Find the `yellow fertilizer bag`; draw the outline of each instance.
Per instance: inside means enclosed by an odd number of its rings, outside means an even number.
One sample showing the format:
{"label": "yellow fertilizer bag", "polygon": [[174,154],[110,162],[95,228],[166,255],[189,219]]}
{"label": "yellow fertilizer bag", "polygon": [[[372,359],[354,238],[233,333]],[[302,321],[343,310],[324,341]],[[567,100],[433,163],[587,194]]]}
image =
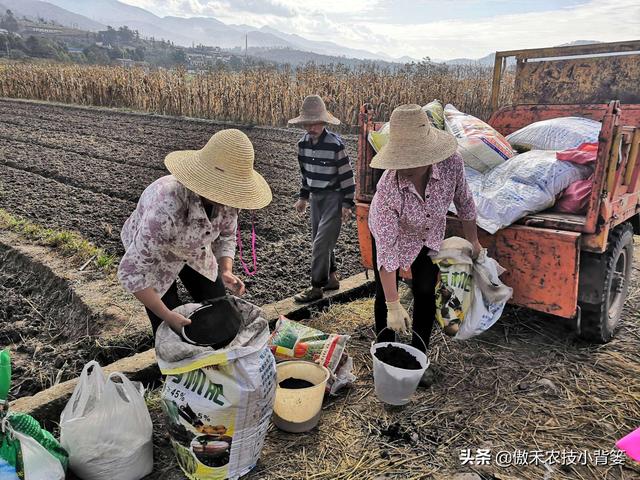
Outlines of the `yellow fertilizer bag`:
{"label": "yellow fertilizer bag", "polygon": [[[238,479],[251,471],[259,460],[270,423],[276,387],[275,361],[268,347],[269,327],[261,309],[241,299],[231,297],[241,314],[242,320],[238,334],[227,346],[219,349],[187,343],[164,322],[157,330],[155,343],[156,356],[161,373],[166,376],[161,396],[165,421],[177,462],[187,478],[191,480],[213,480]],[[201,304],[186,304],[174,310],[188,317]]]}
{"label": "yellow fertilizer bag", "polygon": [[435,99],[422,107],[423,111],[427,114],[429,120],[432,125],[441,130],[445,129],[444,109],[442,104],[439,100]]}
{"label": "yellow fertilizer bag", "polygon": [[440,251],[431,258],[440,270],[435,290],[436,319],[447,335],[452,336],[456,335],[464,321],[473,299],[473,274],[472,245],[466,240],[459,237],[450,237],[443,241]]}
{"label": "yellow fertilizer bag", "polygon": [[380,151],[386,144],[389,139],[390,125],[387,121],[380,130],[376,131],[369,132],[368,137],[369,142],[374,149],[376,153]]}

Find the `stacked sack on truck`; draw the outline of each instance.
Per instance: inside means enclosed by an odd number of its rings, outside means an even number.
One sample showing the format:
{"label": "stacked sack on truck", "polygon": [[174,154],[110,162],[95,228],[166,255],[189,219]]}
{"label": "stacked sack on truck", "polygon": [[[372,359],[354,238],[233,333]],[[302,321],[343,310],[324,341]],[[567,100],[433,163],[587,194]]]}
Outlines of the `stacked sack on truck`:
{"label": "stacked sack on truck", "polygon": [[546,210],[554,205],[558,196],[573,183],[588,178],[592,171],[591,167],[557,160],[555,151],[532,150],[515,157],[482,175],[472,172],[467,172],[468,180],[477,208],[477,225],[491,234],[514,223],[526,215]]}
{"label": "stacked sack on truck", "polygon": [[507,140],[498,132],[489,125],[473,116],[458,111],[454,106],[447,104],[444,109],[444,117],[446,130],[454,136],[458,143],[458,151],[464,160],[465,165],[481,173],[488,171],[502,164],[514,156],[515,152]]}
{"label": "stacked sack on truck", "polygon": [[581,117],[560,117],[533,123],[520,129],[506,137],[510,144],[519,151],[538,150],[551,150],[558,151],[577,147],[584,143],[592,143],[597,142],[601,126],[601,122]]}
{"label": "stacked sack on truck", "polygon": [[[601,124],[593,120],[577,117],[564,117],[532,123],[506,137],[514,149],[523,152],[513,156],[507,161],[499,162],[497,155],[492,167],[487,169],[488,162],[484,161],[478,170],[476,160],[467,156],[465,160],[467,180],[476,204],[478,217],[477,222],[480,227],[492,234],[526,216],[554,207],[558,211],[569,213],[585,213],[591,191],[593,168],[597,154],[597,141]],[[489,134],[494,141],[497,137],[489,129],[478,133],[477,139]],[[465,154],[459,137],[460,152]],[[445,120],[447,117],[448,105],[445,109]],[[493,143],[485,138],[486,145]],[[451,211],[456,212],[452,204]]]}

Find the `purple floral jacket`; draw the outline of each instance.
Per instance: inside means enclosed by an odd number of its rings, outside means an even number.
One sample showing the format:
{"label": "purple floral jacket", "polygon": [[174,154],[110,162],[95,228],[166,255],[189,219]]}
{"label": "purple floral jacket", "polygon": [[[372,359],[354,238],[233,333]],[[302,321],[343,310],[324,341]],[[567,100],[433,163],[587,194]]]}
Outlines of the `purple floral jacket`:
{"label": "purple floral jacket", "polygon": [[136,208],[123,226],[121,238],[126,251],[118,267],[118,277],[124,288],[133,293],[152,286],[161,297],[166,292],[186,264],[210,280],[216,281],[218,273],[218,258],[235,256],[238,209],[220,205],[209,220],[198,195],[179,183],[175,177],[168,175],[157,180],[147,187],[141,196]]}

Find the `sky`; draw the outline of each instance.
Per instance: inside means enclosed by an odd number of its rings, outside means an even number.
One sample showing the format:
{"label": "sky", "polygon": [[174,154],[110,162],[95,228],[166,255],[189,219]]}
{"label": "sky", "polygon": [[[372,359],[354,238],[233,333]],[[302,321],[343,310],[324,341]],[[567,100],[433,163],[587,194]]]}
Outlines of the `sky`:
{"label": "sky", "polygon": [[420,59],[427,57],[433,59],[478,58],[494,51],[554,46],[578,40],[612,41],[633,40],[640,38],[640,0],[430,0],[120,0],[126,3],[144,8],[160,16],[210,16],[228,24],[244,24],[256,27],[270,26],[286,33],[295,33],[312,40],[329,40],[344,46],[385,53],[396,58],[404,56]]}

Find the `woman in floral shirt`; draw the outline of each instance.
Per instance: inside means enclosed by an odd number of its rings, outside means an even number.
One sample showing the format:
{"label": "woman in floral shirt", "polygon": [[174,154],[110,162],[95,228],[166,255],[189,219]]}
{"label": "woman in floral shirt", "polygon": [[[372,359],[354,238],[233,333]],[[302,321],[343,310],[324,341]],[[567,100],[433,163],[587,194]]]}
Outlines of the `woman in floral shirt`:
{"label": "woman in floral shirt", "polygon": [[[380,178],[369,212],[369,226],[374,239],[373,253],[376,284],[376,294],[374,310],[376,328],[380,341],[393,341],[393,331],[382,331],[386,327],[396,332],[408,332],[412,330],[424,341],[424,346],[414,333],[412,345],[423,351],[428,347],[435,316],[435,286],[438,269],[431,260],[430,254],[438,251],[445,235],[446,215],[453,200],[462,223],[465,237],[472,243],[475,257],[482,249],[477,236],[475,204],[465,179],[463,159],[456,153],[457,143],[453,136],[430,125],[426,113],[417,105],[403,105],[393,111],[390,121],[390,140],[370,163],[372,167],[386,170]],[[400,303],[397,285],[399,269],[411,270],[414,302],[413,320]],[[431,384],[433,372],[427,369],[422,384]]]}
{"label": "woman in floral shirt", "polygon": [[243,295],[245,288],[243,282],[231,272],[235,252],[238,209],[259,209],[269,204],[272,198],[271,191],[263,177],[253,170],[254,156],[253,146],[245,134],[235,128],[217,132],[201,150],[171,152],[165,159],[165,165],[171,174],[158,179],[145,189],[136,208],[124,225],[121,236],[126,251],[119,265],[118,274],[121,284],[145,305],[154,333],[163,320],[178,331],[191,320],[171,310],[182,304],[177,293],[176,278],[180,279],[195,301],[199,302],[225,295],[225,286],[234,294]]}

